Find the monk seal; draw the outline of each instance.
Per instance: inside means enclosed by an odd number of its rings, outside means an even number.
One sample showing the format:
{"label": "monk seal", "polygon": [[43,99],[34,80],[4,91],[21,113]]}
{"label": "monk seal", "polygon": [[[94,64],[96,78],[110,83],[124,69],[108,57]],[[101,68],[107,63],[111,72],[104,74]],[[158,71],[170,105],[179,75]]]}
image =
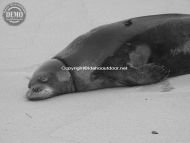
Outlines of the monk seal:
{"label": "monk seal", "polygon": [[[105,25],[98,27],[78,37],[59,53],[43,64],[34,73],[28,85],[29,89],[26,95],[29,100],[36,100],[43,99],[67,93],[79,92],[112,87],[125,87],[150,84],[158,82],[170,77],[186,74],[190,73],[190,15],[184,14],[164,14],[160,15],[154,15],[134,18]],[[127,67],[127,70],[65,70],[66,67]]]}

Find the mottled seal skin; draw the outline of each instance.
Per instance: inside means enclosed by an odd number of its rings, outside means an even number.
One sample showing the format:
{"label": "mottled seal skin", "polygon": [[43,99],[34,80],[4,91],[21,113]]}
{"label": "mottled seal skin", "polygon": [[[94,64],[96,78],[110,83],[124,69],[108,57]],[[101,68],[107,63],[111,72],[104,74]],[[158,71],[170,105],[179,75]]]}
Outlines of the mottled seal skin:
{"label": "mottled seal skin", "polygon": [[[101,26],[90,31],[80,36],[55,56],[48,62],[47,62],[35,72],[29,84],[29,91],[27,94],[28,99],[34,100],[37,99],[43,99],[66,93],[86,91],[104,88],[143,85],[155,83],[165,79],[168,77],[176,76],[190,73],[190,15],[184,14],[163,14],[161,15],[156,15],[133,18],[118,22]],[[69,67],[85,66],[122,67],[127,67],[129,70],[108,71],[110,70],[100,71],[86,70],[74,71],[63,71],[60,67]],[[39,79],[45,75],[49,79],[42,82],[35,79]],[[41,94],[40,95],[38,90],[39,86]],[[58,78],[57,73],[61,73]],[[51,74],[55,76],[49,78]],[[50,89],[45,93],[45,89]]]}

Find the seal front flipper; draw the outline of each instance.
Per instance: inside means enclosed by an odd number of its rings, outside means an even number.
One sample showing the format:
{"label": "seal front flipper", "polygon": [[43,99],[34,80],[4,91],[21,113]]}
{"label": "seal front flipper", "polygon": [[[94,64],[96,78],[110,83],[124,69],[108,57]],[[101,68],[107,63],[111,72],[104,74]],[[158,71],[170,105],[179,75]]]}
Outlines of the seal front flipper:
{"label": "seal front flipper", "polygon": [[123,85],[130,86],[141,85],[145,85],[155,83],[163,80],[167,78],[169,74],[169,70],[168,70],[162,66],[160,66],[153,64],[146,64],[142,66],[137,68],[129,67],[128,70],[124,71],[118,71],[114,74],[112,74],[113,78],[119,83]]}

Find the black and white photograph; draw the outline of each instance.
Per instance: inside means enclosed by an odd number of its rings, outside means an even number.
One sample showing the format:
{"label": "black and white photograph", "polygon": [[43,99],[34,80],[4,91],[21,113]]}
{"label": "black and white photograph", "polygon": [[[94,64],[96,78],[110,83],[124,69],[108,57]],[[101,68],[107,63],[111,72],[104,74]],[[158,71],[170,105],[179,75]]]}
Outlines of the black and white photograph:
{"label": "black and white photograph", "polygon": [[63,0],[0,0],[0,124],[0,143],[190,143],[190,138],[190,15],[190,0],[184,0]]}

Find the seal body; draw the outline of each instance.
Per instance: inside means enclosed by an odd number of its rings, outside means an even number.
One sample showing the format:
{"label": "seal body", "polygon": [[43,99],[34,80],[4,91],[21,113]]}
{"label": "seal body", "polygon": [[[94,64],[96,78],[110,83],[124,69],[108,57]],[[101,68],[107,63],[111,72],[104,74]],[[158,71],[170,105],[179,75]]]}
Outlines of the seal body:
{"label": "seal body", "polygon": [[[101,26],[90,31],[80,36],[55,56],[52,58],[63,63],[63,66],[70,67],[127,67],[127,70],[81,70],[77,71],[77,70],[68,71],[72,78],[72,83],[76,91],[86,91],[103,88],[125,86],[130,86],[150,84],[160,81],[168,77],[190,73],[190,15],[180,14],[165,14],[161,15],[155,15],[135,18]],[[68,92],[73,92],[73,90],[69,90]]]}

